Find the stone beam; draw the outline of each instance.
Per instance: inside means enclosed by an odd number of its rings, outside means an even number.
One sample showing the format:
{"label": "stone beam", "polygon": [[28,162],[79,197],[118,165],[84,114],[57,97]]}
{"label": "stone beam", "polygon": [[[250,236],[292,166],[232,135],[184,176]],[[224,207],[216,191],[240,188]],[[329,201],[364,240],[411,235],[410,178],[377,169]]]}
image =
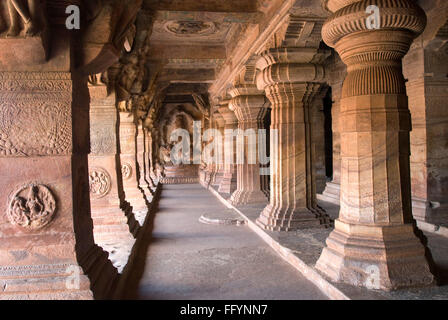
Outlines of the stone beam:
{"label": "stone beam", "polygon": [[216,45],[212,46],[208,46],[200,45],[202,46],[194,45],[187,46],[185,45],[165,45],[161,43],[153,42],[151,46],[150,52],[149,56],[154,60],[173,59],[226,59],[226,50],[224,46]]}
{"label": "stone beam", "polygon": [[208,85],[204,84],[190,83],[183,83],[177,84],[178,83],[171,85],[167,88],[166,94],[167,96],[180,95],[190,95],[191,97],[191,93],[206,94],[208,89]]}
{"label": "stone beam", "polygon": [[162,81],[169,81],[172,83],[212,83],[215,78],[215,69],[199,69],[195,70],[189,69],[165,69],[163,73],[160,75],[159,80]]}
{"label": "stone beam", "polygon": [[178,11],[160,10],[155,13],[155,20],[174,21],[208,21],[220,23],[224,23],[228,22],[233,23],[248,23],[255,24],[259,22],[262,17],[262,14],[258,12],[223,12],[209,11],[205,12],[201,11],[188,12],[184,11]]}
{"label": "stone beam", "polygon": [[185,11],[188,13],[192,11],[197,11],[206,12],[210,11],[215,12],[239,12],[244,13],[257,11],[257,1],[255,0],[244,1],[238,0],[228,0],[224,1],[220,0],[207,0],[203,1],[191,0],[144,0],[144,8],[150,9],[156,11],[165,10],[174,11]]}

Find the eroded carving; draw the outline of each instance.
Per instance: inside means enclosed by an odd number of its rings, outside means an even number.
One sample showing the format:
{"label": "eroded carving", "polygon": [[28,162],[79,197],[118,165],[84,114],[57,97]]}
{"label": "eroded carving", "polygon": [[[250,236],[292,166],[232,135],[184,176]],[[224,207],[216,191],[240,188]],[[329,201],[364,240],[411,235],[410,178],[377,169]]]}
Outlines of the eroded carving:
{"label": "eroded carving", "polygon": [[122,165],[121,170],[123,179],[127,180],[131,178],[132,174],[132,166],[129,164],[126,163]]}
{"label": "eroded carving", "polygon": [[114,128],[109,127],[104,124],[93,127],[91,133],[91,153],[96,155],[111,154],[115,153],[116,149],[116,144],[114,132],[113,133]]}
{"label": "eroded carving", "polygon": [[97,199],[101,198],[105,196],[109,193],[111,186],[111,180],[110,176],[107,171],[101,168],[92,168],[89,173],[89,185],[90,193],[93,198]]}
{"label": "eroded carving", "polygon": [[50,223],[54,216],[56,211],[56,201],[50,190],[46,186],[39,184],[29,184],[17,190],[13,195],[8,208],[7,214],[10,221],[13,225],[17,225],[26,229],[33,230],[41,229]]}
{"label": "eroded carving", "polygon": [[165,24],[165,29],[170,33],[177,35],[187,36],[191,35],[195,36],[200,35],[208,35],[213,34],[217,32],[217,28],[216,24],[212,22],[194,21],[170,21]]}

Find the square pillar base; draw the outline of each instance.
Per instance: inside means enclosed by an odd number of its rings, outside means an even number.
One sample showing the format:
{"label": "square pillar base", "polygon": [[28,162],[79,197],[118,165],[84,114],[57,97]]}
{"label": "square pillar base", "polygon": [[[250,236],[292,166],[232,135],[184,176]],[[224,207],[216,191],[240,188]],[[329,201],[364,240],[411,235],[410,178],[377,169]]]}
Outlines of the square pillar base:
{"label": "square pillar base", "polygon": [[335,228],[326,241],[327,245],[316,264],[317,269],[333,281],[345,283],[356,286],[388,291],[408,287],[426,286],[433,284],[434,279],[425,256],[425,248],[414,233],[414,226],[410,224],[391,226],[379,226],[355,225],[336,220]]}

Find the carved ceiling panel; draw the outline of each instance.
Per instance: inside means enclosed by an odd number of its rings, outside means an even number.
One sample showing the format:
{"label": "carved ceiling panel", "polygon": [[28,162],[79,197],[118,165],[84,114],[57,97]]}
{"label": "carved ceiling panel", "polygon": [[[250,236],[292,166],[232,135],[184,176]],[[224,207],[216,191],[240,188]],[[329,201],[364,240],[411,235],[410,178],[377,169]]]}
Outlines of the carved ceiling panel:
{"label": "carved ceiling panel", "polygon": [[196,42],[204,42],[208,43],[213,42],[219,43],[225,40],[231,28],[232,24],[226,22],[220,23],[209,21],[184,20],[169,21],[159,20],[154,22],[154,29],[151,41],[175,42],[184,41],[191,43],[191,41]]}

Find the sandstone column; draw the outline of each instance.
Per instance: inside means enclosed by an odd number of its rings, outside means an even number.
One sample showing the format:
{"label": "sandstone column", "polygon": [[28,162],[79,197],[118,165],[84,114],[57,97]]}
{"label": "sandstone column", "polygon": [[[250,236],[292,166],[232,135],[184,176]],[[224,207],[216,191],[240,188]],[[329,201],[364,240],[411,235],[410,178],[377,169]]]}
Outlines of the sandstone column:
{"label": "sandstone column", "polygon": [[[446,103],[448,96],[448,67],[446,61],[448,61],[448,21],[437,31],[434,38],[425,46],[427,35],[431,30],[422,35],[423,41],[415,41],[413,47],[403,60],[404,76],[408,81],[406,85],[409,98],[409,106],[412,118],[412,131],[410,136],[411,150],[410,166],[411,170],[412,208],[414,218],[420,222],[426,222],[438,225],[448,225],[448,201],[447,197],[448,191],[448,132],[447,128],[448,114]],[[440,9],[435,9],[433,14],[438,15]]]}
{"label": "sandstone column", "polygon": [[130,203],[135,219],[139,222],[140,226],[143,226],[148,211],[148,207],[143,192],[137,187],[139,186],[137,161],[136,156],[136,126],[134,122],[134,115],[130,112],[124,112],[120,111],[119,116],[120,152],[121,168],[125,197],[126,201]]}
{"label": "sandstone column", "polygon": [[153,198],[154,193],[151,187],[146,178],[146,172],[145,168],[147,160],[145,157],[145,133],[141,122],[140,120],[137,126],[136,144],[137,174],[137,178],[139,183],[139,187],[143,192],[147,201],[147,202],[151,203]]}
{"label": "sandstone column", "polygon": [[[237,189],[231,196],[230,201],[235,205],[239,205],[255,203],[263,203],[267,201],[267,196],[261,188],[260,165],[258,161],[258,151],[257,147],[258,141],[258,130],[263,127],[263,122],[266,112],[266,105],[268,102],[265,96],[252,84],[239,84],[228,91],[232,98],[229,104],[229,108],[234,111],[238,121],[238,128],[240,131],[240,135],[244,138],[244,142],[237,142],[237,153],[241,151],[244,155],[241,163],[237,163]],[[255,159],[251,159],[249,155],[249,150],[253,150]]]}
{"label": "sandstone column", "polygon": [[342,92],[342,86],[346,73],[346,67],[337,54],[336,53],[328,66],[330,70],[330,75],[329,84],[332,90],[332,110],[331,108],[332,121],[333,157],[333,172],[332,181],[326,183],[325,189],[321,195],[318,195],[318,199],[339,205],[340,195],[340,173],[341,169],[340,150],[340,131],[339,127],[340,115],[340,103]]}
{"label": "sandstone column", "polygon": [[270,203],[263,211],[256,222],[268,230],[285,231],[310,227],[318,227],[327,223],[327,219],[322,209],[317,206],[315,190],[315,176],[312,156],[311,121],[310,108],[315,96],[319,91],[324,77],[324,69],[321,63],[328,56],[326,52],[320,52],[313,48],[282,48],[265,51],[258,62],[256,67],[260,70],[257,81],[258,87],[265,89],[266,93],[272,104],[271,121],[271,135],[278,133],[278,143],[271,144],[271,184]]}
{"label": "sandstone column", "polygon": [[[225,121],[224,119],[218,110],[214,113],[215,125],[215,129],[221,133],[222,141],[221,150],[221,154],[223,154],[223,158],[221,163],[219,163],[215,164],[216,168],[216,171],[214,175],[212,185],[218,188],[222,180],[224,173],[224,131]],[[219,144],[217,142],[215,145],[215,149],[216,151],[218,147],[219,149]]]}
{"label": "sandstone column", "polygon": [[153,167],[152,160],[152,140],[151,136],[150,131],[149,129],[144,127],[143,129],[144,137],[144,152],[143,156],[145,164],[145,178],[151,190],[153,195],[156,191],[157,187],[152,174]]}
{"label": "sandstone column", "polygon": [[[236,155],[236,147],[233,143],[231,149],[227,150],[226,147],[225,141],[229,139],[233,139],[233,135],[229,136],[229,132],[234,132],[238,127],[238,120],[234,112],[229,109],[229,100],[224,100],[218,110],[223,118],[225,122],[224,131],[224,171],[222,179],[220,183],[218,191],[225,194],[232,194],[236,190],[237,184],[237,176]],[[226,155],[227,153],[232,155],[233,162],[229,163],[225,163]]]}
{"label": "sandstone column", "polygon": [[322,193],[326,185],[326,178],[325,155],[325,128],[324,99],[328,91],[328,87],[323,86],[317,94],[311,107],[312,123],[311,127],[312,137],[312,148],[314,152],[314,156],[315,172],[316,177],[315,181],[316,187],[316,193]]}
{"label": "sandstone column", "polygon": [[[121,203],[120,199],[119,182],[117,173],[121,168],[117,151],[117,110],[115,104],[115,95],[108,92],[107,86],[98,79],[101,75],[91,77],[92,80],[89,85],[89,90],[91,99],[90,108],[90,127],[91,151],[89,157],[89,176],[91,209],[94,228],[93,230],[96,243],[109,253],[110,259],[120,272],[126,264],[135,240],[131,234],[127,216],[120,208]],[[131,231],[136,227],[135,223],[131,226]],[[132,215],[129,209],[127,214]],[[134,222],[134,218],[129,221]]]}
{"label": "sandstone column", "polygon": [[348,73],[343,86],[341,105],[341,208],[339,217],[316,266],[322,272],[334,280],[371,288],[390,290],[402,287],[430,284],[433,280],[425,256],[425,248],[415,234],[411,209],[409,150],[410,115],[407,103],[406,90],[402,73],[401,60],[408,50],[412,41],[425,27],[425,14],[413,1],[403,0],[373,1],[380,9],[381,25],[379,29],[367,29],[365,9],[372,1],[344,1],[329,0],[327,6],[334,14],[324,25],[322,33],[325,42],[336,49],[347,66]]}
{"label": "sandstone column", "polygon": [[[200,181],[202,185],[206,188],[208,188],[209,187],[213,172],[213,164],[209,162],[211,161],[209,159],[205,159],[203,158],[204,154],[202,152],[201,156],[202,164],[201,163],[202,176],[200,173]],[[207,118],[204,117],[204,121],[203,122],[204,126],[203,128],[204,132],[209,129],[213,129],[212,123],[213,119],[212,118],[213,114],[210,113],[209,117]],[[204,148],[206,144],[202,141],[202,148]]]}

